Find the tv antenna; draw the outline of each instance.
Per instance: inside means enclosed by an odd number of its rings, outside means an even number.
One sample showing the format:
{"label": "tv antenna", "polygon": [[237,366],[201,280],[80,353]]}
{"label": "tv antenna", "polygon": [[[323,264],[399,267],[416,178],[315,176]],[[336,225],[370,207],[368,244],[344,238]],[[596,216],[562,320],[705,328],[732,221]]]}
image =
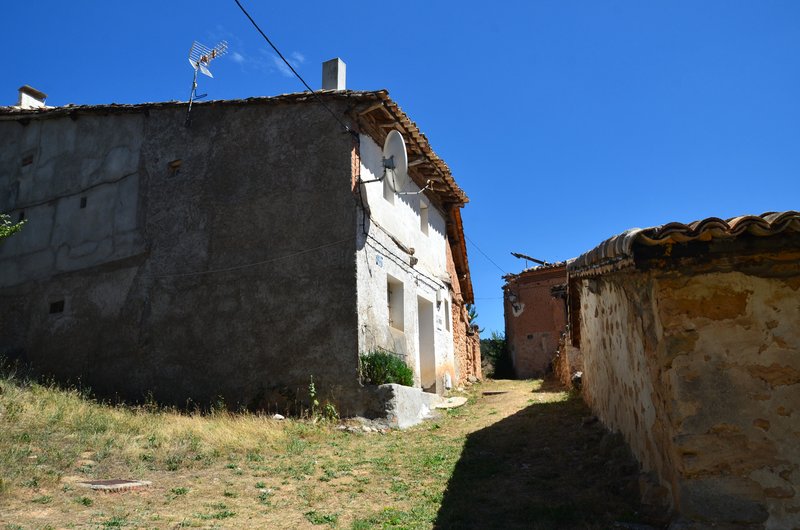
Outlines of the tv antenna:
{"label": "tv antenna", "polygon": [[207,94],[196,95],[198,71],[209,77],[214,78],[208,67],[211,61],[227,52],[228,44],[223,40],[214,47],[210,49],[197,41],[194,41],[190,49],[189,56],[189,61],[194,71],[193,79],[186,119],[187,128],[191,122],[190,117],[193,101],[205,97]]}

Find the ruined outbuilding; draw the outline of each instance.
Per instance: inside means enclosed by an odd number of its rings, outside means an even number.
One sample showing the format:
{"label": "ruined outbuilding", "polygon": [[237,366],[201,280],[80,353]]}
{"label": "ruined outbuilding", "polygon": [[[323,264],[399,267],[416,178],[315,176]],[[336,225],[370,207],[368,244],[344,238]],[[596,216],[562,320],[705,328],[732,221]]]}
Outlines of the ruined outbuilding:
{"label": "ruined outbuilding", "polygon": [[580,352],[583,364],[583,394],[605,425],[622,433],[649,479],[643,482],[646,503],[660,502],[688,520],[778,529],[797,528],[800,524],[800,304],[800,213],[792,211],[727,219],[709,218],[689,224],[673,223],[657,227],[630,230],[608,240],[568,264],[570,323],[569,347]]}
{"label": "ruined outbuilding", "polygon": [[564,297],[566,286],[566,262],[552,263],[527,269],[517,274],[510,274],[503,277],[506,282],[503,287],[504,299],[505,334],[507,345],[516,377],[523,378],[541,377],[552,371],[552,363],[558,348],[560,338],[566,327],[566,309]]}
{"label": "ruined outbuilding", "polygon": [[[64,381],[79,381],[100,395],[138,400],[150,395],[166,404],[207,403],[222,399],[231,406],[282,408],[304,401],[312,375],[320,398],[330,400],[344,414],[367,414],[375,403],[359,381],[359,354],[381,348],[401,355],[414,370],[416,387],[438,393],[480,372],[476,339],[467,335],[465,306],[473,297],[460,212],[468,199],[417,127],[384,91],[323,90],[319,95],[327,109],[308,93],[193,104],[190,127],[186,127],[186,102],[0,109],[0,210],[27,222],[23,231],[0,243],[0,352]],[[408,179],[398,188],[387,188],[381,146],[391,129],[403,134],[409,157]],[[350,128],[345,131],[329,110]]]}

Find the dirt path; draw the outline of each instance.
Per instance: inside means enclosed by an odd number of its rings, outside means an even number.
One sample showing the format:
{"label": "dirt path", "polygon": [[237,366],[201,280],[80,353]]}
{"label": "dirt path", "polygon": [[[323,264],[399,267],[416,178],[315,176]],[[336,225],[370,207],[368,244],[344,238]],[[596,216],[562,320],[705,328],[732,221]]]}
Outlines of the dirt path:
{"label": "dirt path", "polygon": [[472,407],[464,426],[468,432],[465,446],[448,484],[435,526],[442,528],[609,528],[617,521],[639,521],[637,497],[637,468],[618,438],[607,434],[598,422],[586,422],[591,413],[579,397],[564,392],[555,385],[538,381],[488,381],[482,385],[481,396]]}

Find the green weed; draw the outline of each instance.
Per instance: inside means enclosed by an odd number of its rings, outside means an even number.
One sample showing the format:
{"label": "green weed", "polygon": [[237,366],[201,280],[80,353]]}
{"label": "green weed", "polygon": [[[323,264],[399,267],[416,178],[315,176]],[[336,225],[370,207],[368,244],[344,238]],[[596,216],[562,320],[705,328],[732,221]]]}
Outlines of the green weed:
{"label": "green weed", "polygon": [[305,513],[304,515],[306,519],[314,525],[328,525],[334,528],[338,523],[339,514],[334,513],[328,514],[324,513],[320,513],[316,511],[312,510]]}

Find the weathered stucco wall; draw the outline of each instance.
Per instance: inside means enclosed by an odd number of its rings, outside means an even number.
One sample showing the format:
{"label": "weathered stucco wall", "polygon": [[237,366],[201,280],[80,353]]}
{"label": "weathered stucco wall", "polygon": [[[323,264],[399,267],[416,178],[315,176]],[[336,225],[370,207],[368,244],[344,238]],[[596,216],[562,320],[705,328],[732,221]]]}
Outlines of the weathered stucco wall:
{"label": "weathered stucco wall", "polygon": [[[1,128],[3,148],[0,153],[0,211],[10,213],[15,220],[25,217],[27,228],[0,245],[0,287],[48,277],[52,274],[77,270],[141,253],[144,249],[141,233],[137,226],[140,151],[144,120],[142,115],[131,115],[112,123],[103,117],[88,116],[80,120],[33,120],[25,126],[14,123],[3,123]],[[102,147],[84,138],[103,138]]]}
{"label": "weathered stucco wall", "polygon": [[[306,396],[310,375],[324,396],[333,398],[345,413],[358,408],[355,240],[356,209],[351,189],[351,140],[319,105],[263,102],[196,104],[191,128],[184,128],[185,106],[175,105],[123,110],[99,116],[79,109],[71,115],[0,122],[0,190],[0,209],[16,216],[23,209],[28,222],[21,233],[1,244],[0,349],[62,379],[77,378],[101,394],[141,399],[148,390],[159,400],[181,404],[189,400],[206,404],[220,396],[230,403],[282,407]],[[51,313],[51,304],[64,301],[63,310]]]}
{"label": "weathered stucco wall", "polygon": [[584,360],[584,392],[588,402],[609,427],[622,431],[645,471],[653,472],[674,510],[691,519],[762,526],[766,528],[793,528],[800,525],[800,332],[800,278],[796,259],[787,254],[780,265],[771,269],[761,266],[757,275],[704,266],[702,270],[633,272],[608,274],[600,278],[577,280],[570,285],[580,298],[580,347]]}
{"label": "weathered stucco wall", "polygon": [[[383,183],[375,180],[383,175],[382,150],[369,136],[361,135],[359,148],[361,179],[369,182],[361,184],[360,191],[363,208],[356,219],[359,250],[357,260],[358,280],[359,350],[364,353],[381,347],[404,357],[415,373],[415,385],[441,392],[445,389],[445,378],[449,379],[451,386],[456,379],[451,314],[447,309],[453,303],[447,286],[445,218],[443,214],[420,193],[420,189],[410,180],[401,184],[402,193],[387,192]],[[395,289],[393,296],[402,293],[402,319],[390,317],[387,286],[390,281],[403,287]],[[422,230],[420,201],[428,205],[427,233]]]}

